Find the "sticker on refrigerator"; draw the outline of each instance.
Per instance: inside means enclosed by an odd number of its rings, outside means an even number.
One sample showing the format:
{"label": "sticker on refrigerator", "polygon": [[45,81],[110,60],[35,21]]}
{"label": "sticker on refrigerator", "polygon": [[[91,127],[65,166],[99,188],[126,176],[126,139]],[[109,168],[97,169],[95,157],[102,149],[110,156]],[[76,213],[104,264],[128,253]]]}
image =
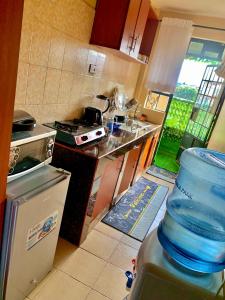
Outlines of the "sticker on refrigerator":
{"label": "sticker on refrigerator", "polygon": [[58,215],[58,211],[55,211],[49,216],[43,220],[38,223],[28,230],[27,240],[26,243],[26,250],[28,250],[30,249],[37,243],[45,237],[56,227],[57,223]]}

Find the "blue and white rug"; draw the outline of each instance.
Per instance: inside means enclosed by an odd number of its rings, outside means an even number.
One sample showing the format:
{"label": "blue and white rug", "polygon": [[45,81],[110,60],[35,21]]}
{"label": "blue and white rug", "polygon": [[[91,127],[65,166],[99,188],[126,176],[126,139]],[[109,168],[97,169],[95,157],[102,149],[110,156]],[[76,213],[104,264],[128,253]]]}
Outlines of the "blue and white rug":
{"label": "blue and white rug", "polygon": [[126,234],[140,241],[143,241],[161,206],[168,192],[168,187],[160,185],[145,178],[141,177],[121,198],[117,203],[107,214],[102,221],[108,225],[113,227]]}
{"label": "blue and white rug", "polygon": [[146,172],[148,174],[156,177],[162,179],[171,183],[175,183],[175,180],[177,176],[177,174],[172,172],[156,166],[152,165]]}

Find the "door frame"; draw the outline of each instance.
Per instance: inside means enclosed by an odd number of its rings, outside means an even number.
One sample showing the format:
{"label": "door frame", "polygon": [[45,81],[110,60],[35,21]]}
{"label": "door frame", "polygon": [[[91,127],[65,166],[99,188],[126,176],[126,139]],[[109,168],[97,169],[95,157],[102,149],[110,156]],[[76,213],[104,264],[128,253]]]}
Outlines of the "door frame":
{"label": "door frame", "polygon": [[24,0],[0,0],[0,63],[1,67],[0,78],[0,139],[0,147],[0,245],[2,238],[2,232],[4,217],[4,211],[6,199],[6,189],[8,169],[9,151],[10,146],[12,125],[14,106],[16,87],[20,42]]}
{"label": "door frame", "polygon": [[168,103],[166,108],[164,117],[162,125],[159,136],[156,147],[155,148],[154,154],[153,156],[152,163],[150,164],[154,165],[155,156],[156,156],[160,143],[162,135],[163,135],[163,131],[167,116],[172,102],[173,96],[173,94],[161,92],[154,91],[152,92],[160,95],[167,96],[168,98]]}

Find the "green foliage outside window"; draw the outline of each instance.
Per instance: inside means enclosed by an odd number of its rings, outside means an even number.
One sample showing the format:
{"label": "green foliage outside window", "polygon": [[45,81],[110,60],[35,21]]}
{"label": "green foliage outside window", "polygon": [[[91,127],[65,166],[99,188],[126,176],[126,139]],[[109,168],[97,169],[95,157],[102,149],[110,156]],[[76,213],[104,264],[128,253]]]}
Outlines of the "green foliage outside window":
{"label": "green foliage outside window", "polygon": [[185,99],[191,101],[195,101],[196,99],[197,94],[198,90],[197,88],[192,87],[184,85],[179,85],[178,87],[177,85],[175,92],[174,97]]}

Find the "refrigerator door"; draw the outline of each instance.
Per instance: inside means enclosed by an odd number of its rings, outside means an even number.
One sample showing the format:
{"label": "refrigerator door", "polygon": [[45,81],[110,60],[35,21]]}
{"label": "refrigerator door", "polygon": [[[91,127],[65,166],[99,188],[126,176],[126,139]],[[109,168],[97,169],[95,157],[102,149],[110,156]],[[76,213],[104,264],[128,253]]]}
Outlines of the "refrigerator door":
{"label": "refrigerator door", "polygon": [[46,166],[29,175],[23,177],[9,184],[7,191],[9,197],[7,202],[6,221],[4,228],[4,242],[2,254],[2,267],[1,274],[2,288],[5,300],[23,300],[32,290],[46,275],[52,268],[64,206],[69,180],[70,176],[66,173],[58,170],[50,166]]}

